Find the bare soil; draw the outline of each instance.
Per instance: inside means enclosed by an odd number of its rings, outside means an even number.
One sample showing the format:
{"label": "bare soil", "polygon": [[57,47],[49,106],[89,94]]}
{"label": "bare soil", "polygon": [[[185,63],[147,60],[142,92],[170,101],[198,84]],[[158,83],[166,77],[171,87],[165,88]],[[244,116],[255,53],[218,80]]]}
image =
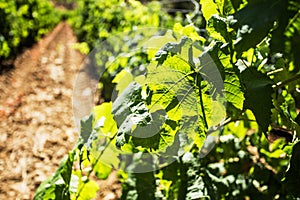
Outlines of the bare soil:
{"label": "bare soil", "polygon": [[[62,158],[72,149],[78,137],[78,133],[73,119],[72,104],[72,99],[73,87],[76,75],[85,56],[72,48],[72,46],[77,40],[70,26],[66,23],[62,22],[50,33],[31,48],[24,51],[14,62],[15,69],[0,75],[0,199],[33,199],[34,193],[40,183],[56,171]],[[116,177],[116,173],[112,173],[107,181],[99,181],[101,189],[97,198],[109,200],[118,199],[120,195],[120,187]]]}

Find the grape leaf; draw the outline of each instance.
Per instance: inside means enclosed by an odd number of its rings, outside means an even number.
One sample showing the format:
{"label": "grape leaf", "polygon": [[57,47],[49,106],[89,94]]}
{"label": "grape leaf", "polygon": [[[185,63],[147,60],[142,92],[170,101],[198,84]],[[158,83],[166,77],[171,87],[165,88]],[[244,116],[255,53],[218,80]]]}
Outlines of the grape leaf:
{"label": "grape leaf", "polygon": [[69,153],[68,157],[63,160],[62,161],[60,165],[58,170],[57,170],[52,178],[47,180],[41,184],[37,190],[34,198],[35,200],[44,199],[66,199],[66,200],[70,199],[70,193],[69,189],[71,180],[72,173],[72,169],[76,152],[75,150],[74,150]]}
{"label": "grape leaf", "polygon": [[[133,77],[131,73],[125,69],[123,70],[117,74],[115,78],[113,79],[112,83],[116,83],[116,85],[117,83],[116,90],[120,93],[124,92],[123,91],[126,87],[128,85],[133,81]],[[122,82],[122,84],[118,84],[118,83]]]}
{"label": "grape leaf", "polygon": [[80,136],[83,141],[82,142],[87,149],[88,150],[89,150],[93,147],[92,146],[93,141],[97,139],[97,133],[93,126],[94,120],[94,114],[91,114],[85,117],[80,121],[81,125],[81,129]]}
{"label": "grape leaf", "polygon": [[140,126],[145,125],[152,120],[151,116],[145,103],[142,98],[142,86],[135,82],[131,82],[127,87],[118,97],[113,104],[112,108],[112,112],[119,128],[117,135],[116,144],[118,148],[124,145],[128,139],[129,136],[135,128],[135,126]]}
{"label": "grape leaf", "polygon": [[234,72],[230,72],[228,69],[226,72],[225,78],[226,77],[224,81],[225,95],[227,102],[230,102],[234,106],[240,110],[242,110],[244,101],[245,100],[243,91],[242,91],[240,82],[238,77]]}
{"label": "grape leaf", "polygon": [[201,9],[206,20],[207,22],[212,17],[217,14],[218,14],[221,16],[232,14],[234,13],[234,11],[238,10],[243,2],[242,0],[201,0]]}
{"label": "grape leaf", "polygon": [[97,196],[97,192],[99,189],[99,187],[96,181],[92,180],[90,180],[84,181],[84,178],[82,176],[79,180],[79,187],[78,185],[79,190],[76,192],[79,192],[79,194],[76,194],[76,199],[81,200],[89,200],[95,198]]}
{"label": "grape leaf", "polygon": [[204,18],[208,21],[213,14],[218,14],[217,6],[216,5],[213,0],[201,0],[201,9],[203,13]]}
{"label": "grape leaf", "polygon": [[244,97],[238,77],[233,71],[232,66],[230,62],[229,57],[220,50],[222,43],[218,41],[213,47],[203,52],[203,53],[200,57],[200,62],[204,65],[200,71],[209,77],[208,81],[216,88],[216,92],[221,96],[225,94],[226,101],[230,103],[242,111],[243,105]]}
{"label": "grape leaf", "polygon": [[104,164],[100,162],[99,163],[98,161],[94,167],[94,171],[96,175],[99,179],[107,179],[110,174],[112,170],[112,168],[111,167]]}
{"label": "grape leaf", "polygon": [[219,50],[221,45],[221,42],[217,42],[212,48],[209,48],[202,53],[199,58],[201,66],[200,71],[203,75],[203,77],[207,82],[212,83],[212,86],[214,86],[216,90],[216,92],[220,95],[222,95],[223,85],[223,81],[225,78],[225,68],[220,60]]}
{"label": "grape leaf", "polygon": [[208,24],[207,29],[209,32],[211,37],[215,38],[216,39],[225,43],[226,41],[230,41],[230,36],[227,30],[227,28],[226,19],[221,17],[217,15],[213,15],[208,21]]}
{"label": "grape leaf", "polygon": [[162,64],[166,59],[169,52],[172,55],[174,55],[181,52],[181,50],[184,44],[188,41],[188,37],[185,36],[184,35],[178,43],[174,42],[169,42],[164,45],[155,55],[155,58],[158,62],[158,64]]}
{"label": "grape leaf", "polygon": [[94,107],[94,128],[100,130],[102,134],[112,138],[114,136],[118,129],[117,128],[116,122],[114,121],[113,116],[111,113],[112,109],[112,103],[110,102],[108,103],[102,103],[101,105],[97,106]]}
{"label": "grape leaf", "polygon": [[123,183],[122,197],[120,198],[123,200],[128,200],[149,199],[156,199],[155,196],[155,192],[156,186],[154,174],[153,172],[148,172],[146,173],[135,173],[129,174],[127,179],[125,183]]}
{"label": "grape leaf", "polygon": [[296,197],[300,198],[300,189],[299,191],[300,179],[300,142],[299,142],[295,144],[293,148],[292,155],[290,162],[290,165],[288,170],[286,173],[285,180],[282,182],[284,183],[287,190]]}
{"label": "grape leaf", "polygon": [[219,9],[221,6],[222,10],[222,14],[225,15],[233,14],[234,12],[235,11],[239,9],[243,3],[243,0],[217,0],[217,1],[221,2],[216,4],[218,5],[219,3]]}
{"label": "grape leaf", "polygon": [[300,54],[299,49],[300,43],[299,39],[300,31],[299,25],[300,23],[299,8],[299,4],[294,7],[289,5],[288,1],[284,1],[286,2],[282,6],[284,9],[281,14],[281,16],[278,23],[278,27],[272,32],[272,38],[270,42],[271,51],[274,52],[281,52],[292,61],[294,62],[294,71],[297,72],[299,71],[300,60],[299,56],[296,56]]}
{"label": "grape leaf", "polygon": [[279,0],[275,1],[271,0],[264,0],[263,2],[259,1],[250,1],[244,8],[237,12],[236,12],[234,16],[237,21],[237,39],[235,43],[236,50],[239,56],[243,51],[256,46],[259,43],[266,37],[270,30],[274,26],[274,22],[279,18],[281,14],[284,10],[284,6],[282,6],[282,1],[283,3],[287,0]]}
{"label": "grape leaf", "polygon": [[[179,121],[179,130],[178,134],[188,135],[187,146],[196,143],[200,149],[204,140],[199,138],[205,138],[205,127],[200,125],[204,124],[203,116],[201,114],[201,107],[199,101],[199,94],[197,88],[190,65],[179,57],[174,56],[168,58],[163,65],[157,67],[154,65],[148,67],[147,81],[152,92],[152,105],[157,104],[161,105],[167,112],[168,118],[175,121]],[[209,118],[210,114],[211,99],[207,98],[204,106]],[[168,74],[168,77],[167,77],[163,74]],[[205,119],[208,121],[211,119]],[[170,135],[173,135],[172,131]]]}
{"label": "grape leaf", "polygon": [[240,78],[242,84],[244,88],[245,97],[244,104],[244,108],[252,110],[258,123],[260,127],[263,132],[267,131],[269,125],[271,121],[271,110],[273,107],[272,100],[273,88],[272,90],[273,81],[268,77],[264,74],[258,71],[254,68],[248,68],[242,72]]}
{"label": "grape leaf", "polygon": [[133,132],[133,136],[132,141],[135,146],[140,146],[151,149],[152,150],[159,150],[159,152],[164,152],[168,146],[172,144],[173,143],[175,134],[177,129],[174,129],[172,126],[173,121],[171,120],[163,120],[156,118],[162,116],[160,112],[156,113],[155,111],[153,120],[151,121],[152,123],[148,125],[143,127],[139,127]]}
{"label": "grape leaf", "polygon": [[84,117],[81,121],[80,123],[81,125],[80,129],[81,127],[80,135],[83,140],[83,143],[87,143],[87,140],[88,142],[90,136],[93,131],[93,116],[91,113],[91,115]]}

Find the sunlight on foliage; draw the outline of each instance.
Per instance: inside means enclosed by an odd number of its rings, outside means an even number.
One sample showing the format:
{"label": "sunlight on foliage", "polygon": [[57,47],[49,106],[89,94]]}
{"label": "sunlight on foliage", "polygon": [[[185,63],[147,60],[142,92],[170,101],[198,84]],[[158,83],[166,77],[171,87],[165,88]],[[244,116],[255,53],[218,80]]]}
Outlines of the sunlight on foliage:
{"label": "sunlight on foliage", "polygon": [[[100,75],[101,93],[104,103],[95,106],[90,115],[82,119],[80,138],[75,148],[63,162],[53,177],[41,184],[34,199],[82,199],[94,198],[98,187],[90,178],[93,171],[99,179],[106,179],[113,169],[118,170],[119,179],[122,183],[122,199],[293,199],[300,198],[298,187],[299,183],[300,88],[299,61],[299,2],[295,0],[265,0],[261,1],[231,0],[200,0],[201,11],[197,14],[207,21],[199,27],[195,26],[190,16],[181,14],[179,18],[167,14],[159,2],[142,3],[134,0],[126,1],[117,0],[111,1],[98,0],[94,2],[81,0],[69,18],[80,39],[96,50],[89,55]],[[139,29],[143,26],[156,26],[170,29]]]}

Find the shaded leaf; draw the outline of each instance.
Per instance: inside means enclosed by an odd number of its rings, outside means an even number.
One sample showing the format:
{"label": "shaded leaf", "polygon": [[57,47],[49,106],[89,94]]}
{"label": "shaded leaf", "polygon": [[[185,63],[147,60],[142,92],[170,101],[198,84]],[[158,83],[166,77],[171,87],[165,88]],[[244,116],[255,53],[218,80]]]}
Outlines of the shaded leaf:
{"label": "shaded leaf", "polygon": [[269,77],[253,68],[248,68],[242,72],[240,77],[244,90],[245,95],[244,106],[245,109],[251,109],[254,114],[258,124],[263,132],[267,131],[269,125],[271,121],[271,110],[273,107],[272,100],[273,88],[272,90],[273,81]]}
{"label": "shaded leaf", "polygon": [[94,118],[92,113],[91,115],[84,117],[80,122],[81,127],[80,128],[80,135],[83,140],[83,143],[87,143],[93,131],[93,120]]}
{"label": "shaded leaf", "polygon": [[158,62],[158,64],[163,64],[163,62],[167,59],[168,53],[171,53],[169,54],[174,55],[181,52],[181,50],[185,43],[189,40],[188,37],[185,36],[184,35],[178,43],[174,42],[169,42],[164,45],[155,55],[155,58]]}
{"label": "shaded leaf", "polygon": [[295,197],[300,197],[300,192],[299,188],[300,182],[300,142],[299,142],[294,145],[292,155],[290,162],[290,165],[288,171],[286,172],[285,179],[283,182],[284,183],[287,190]]}
{"label": "shaded leaf", "polygon": [[123,92],[114,102],[112,108],[112,112],[119,128],[117,135],[116,143],[117,147],[121,147],[126,143],[127,139],[132,132],[136,126],[144,126],[152,120],[151,116],[147,107],[145,103],[142,98],[142,86],[134,82],[130,84]]}
{"label": "shaded leaf", "polygon": [[[203,52],[199,58],[201,65],[201,67],[200,72],[201,72],[205,75],[204,78],[208,77],[207,81],[213,84],[217,89],[221,90],[223,82],[222,82],[225,78],[225,68],[220,60],[219,50],[221,46],[222,42],[221,44],[220,42],[215,44],[212,48],[209,48]],[[216,91],[220,94],[221,94],[221,91]]]}
{"label": "shaded leaf", "polygon": [[118,97],[113,103],[112,106],[112,113],[114,116],[115,121],[117,122],[117,126],[120,127],[126,119],[128,115],[132,114],[131,106],[136,106],[136,105],[142,102],[142,95],[141,97],[142,86],[135,82],[131,82],[127,87]]}
{"label": "shaded leaf", "polygon": [[229,42],[231,38],[228,36],[230,36],[227,30],[227,28],[226,19],[221,17],[217,15],[213,15],[209,20],[208,22],[208,26],[207,28],[210,33],[210,36],[216,39],[225,43],[227,41]]}
{"label": "shaded leaf", "polygon": [[237,21],[237,39],[235,43],[236,50],[239,56],[242,52],[247,50],[250,48],[255,47],[259,43],[267,36],[270,31],[270,29],[274,26],[274,22],[280,18],[281,14],[284,10],[283,3],[287,0],[276,0],[278,1],[270,0],[266,0],[262,1],[250,1],[244,8],[237,12],[234,16]]}

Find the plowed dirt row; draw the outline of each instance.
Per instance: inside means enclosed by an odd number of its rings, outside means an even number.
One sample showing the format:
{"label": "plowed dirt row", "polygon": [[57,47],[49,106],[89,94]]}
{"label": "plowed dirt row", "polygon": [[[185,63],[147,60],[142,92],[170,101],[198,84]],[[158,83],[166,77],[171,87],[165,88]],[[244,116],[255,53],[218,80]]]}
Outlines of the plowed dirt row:
{"label": "plowed dirt row", "polygon": [[[72,92],[76,74],[84,58],[81,54],[72,47],[77,41],[68,23],[62,22],[50,33],[37,44],[26,51],[16,59],[14,63],[15,69],[0,76],[0,199],[32,199],[35,191],[40,183],[55,172],[61,160],[74,145],[78,136],[73,119],[72,106]],[[106,192],[102,191],[98,199],[115,199],[116,195],[110,192]],[[109,190],[109,184],[113,185],[116,180],[110,178],[108,183],[103,183],[105,187]]]}

